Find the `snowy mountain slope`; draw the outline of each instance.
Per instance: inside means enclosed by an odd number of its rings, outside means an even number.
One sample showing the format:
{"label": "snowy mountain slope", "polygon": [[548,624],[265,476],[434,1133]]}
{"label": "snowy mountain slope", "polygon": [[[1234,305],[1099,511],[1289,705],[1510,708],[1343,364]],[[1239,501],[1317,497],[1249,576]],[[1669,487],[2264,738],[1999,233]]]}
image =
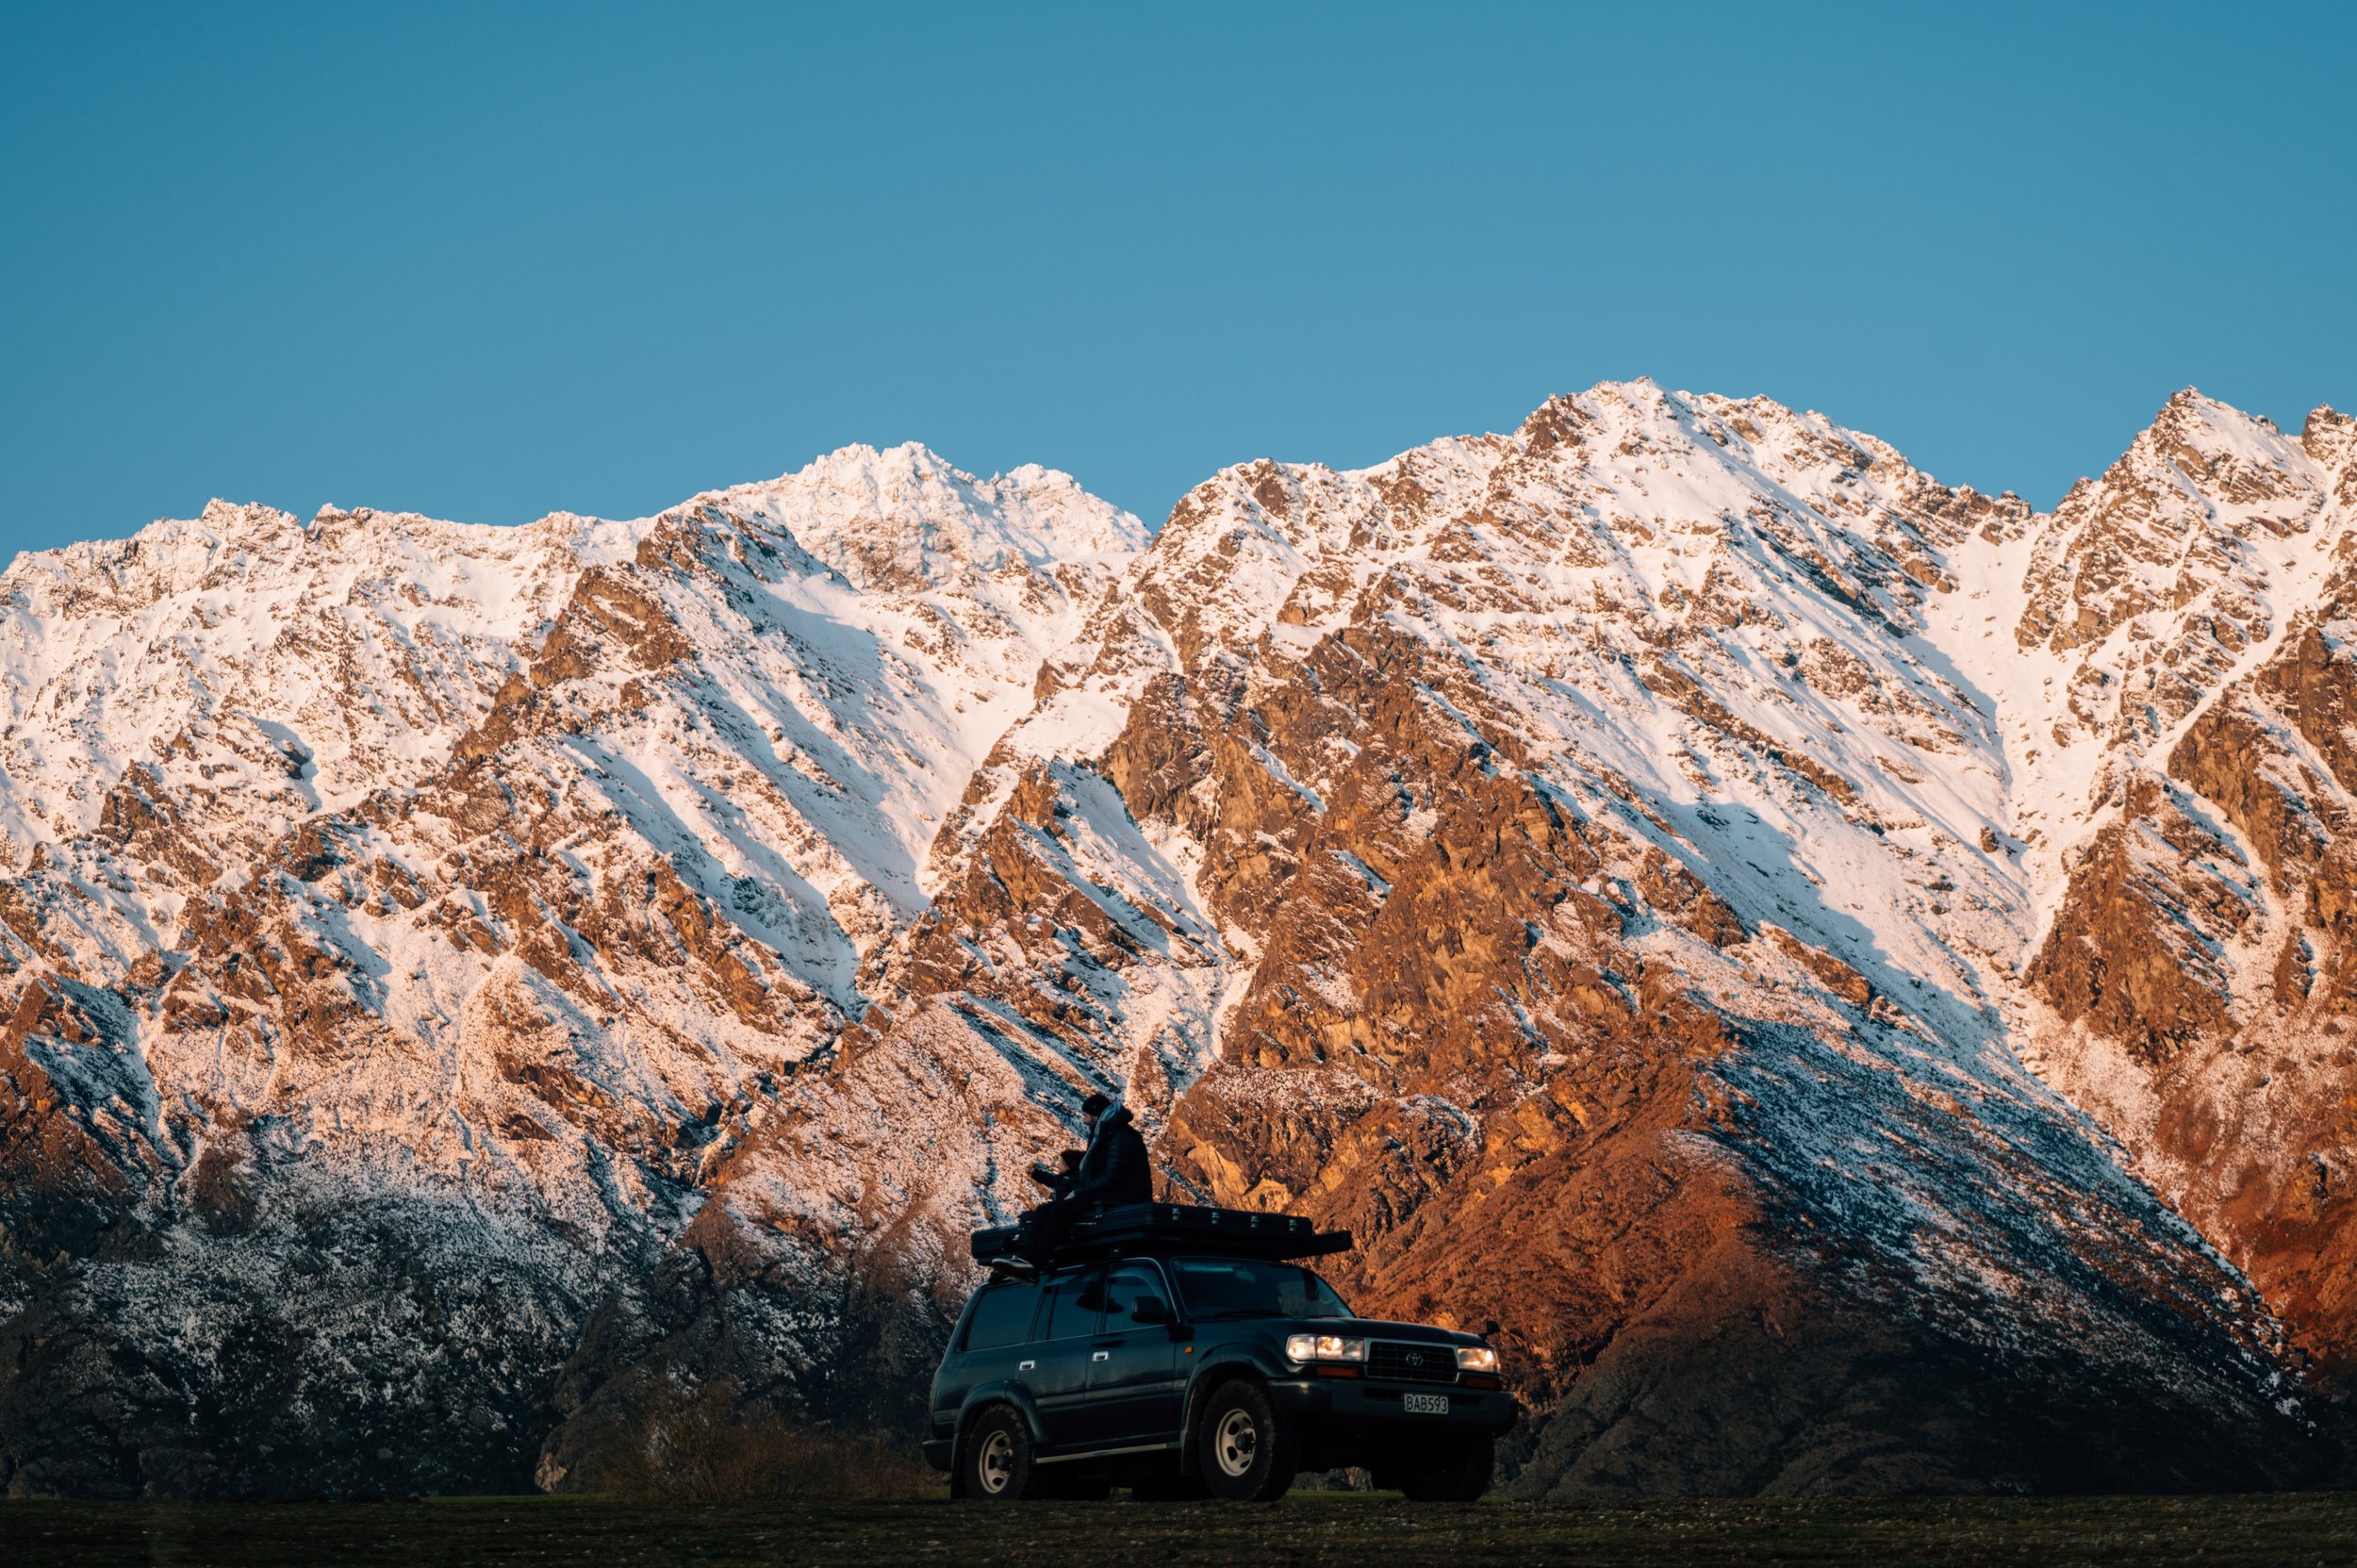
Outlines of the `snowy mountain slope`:
{"label": "snowy mountain slope", "polygon": [[[1548,404],[1516,439],[1441,442],[1359,475],[1261,468],[1232,472],[1188,497],[1089,641],[1064,656],[1094,661],[1010,736],[1010,746],[1084,757],[1103,750],[1147,684],[1178,670],[1252,660],[1284,670],[1309,662],[1323,641],[1376,623],[1445,649],[1468,710],[1497,710],[1586,810],[1627,817],[1632,794],[1681,812],[1674,829],[1642,822],[1663,852],[1708,874],[1766,919],[1783,914],[1853,957],[1980,1006],[1981,969],[1950,943],[1999,953],[2019,943],[2020,875],[2008,859],[1978,847],[1979,829],[2005,816],[2005,764],[1985,703],[1918,646],[1940,556],[1974,519],[2026,519],[2020,503],[1941,491],[1885,449],[1769,404],[1674,398],[1642,383]],[[1317,752],[1284,762],[1263,749],[1261,768],[1313,807],[1354,749],[1323,736]],[[1777,840],[1824,857],[1776,868],[1755,864]],[[1856,907],[1837,916],[1808,911],[1828,882]],[[1952,877],[1961,891],[1935,916],[1920,886]],[[1442,688],[1424,695],[1447,713],[1459,693]],[[1851,941],[1871,931],[1880,951]]]}
{"label": "snowy mountain slope", "polygon": [[[2037,879],[2044,918],[2013,1031],[2026,1056],[2127,1144],[2137,1170],[2244,1267],[2336,1388],[2357,1370],[2357,1237],[2349,1172],[2357,1166],[2357,1054],[2346,1042],[2351,862],[2343,845],[2357,777],[2346,755],[2351,676],[2340,635],[2357,604],[2349,563],[2357,508],[2357,421],[2320,407],[2297,437],[2190,392],[2180,395],[2100,483],[2081,487],[2059,509],[2028,579],[2045,602],[2079,604],[2066,633],[2038,602],[2025,609],[2019,638],[2069,641],[2071,703],[2044,733],[2018,732],[2070,786],[2031,784],[2023,813],[2043,816],[2049,836]],[[2073,563],[2064,587],[2040,578],[2048,560]]]}
{"label": "snowy mountain slope", "polygon": [[2026,865],[2045,916],[2063,883],[2063,858],[2121,798],[2125,780],[2149,758],[2166,754],[2203,703],[2270,656],[2294,619],[2317,602],[2340,559],[2352,515],[2333,469],[2270,424],[2188,391],[2176,396],[2101,480],[2082,481],[2052,514],[2002,536],[1975,536],[1950,558],[1962,590],[1938,603],[1929,633],[1975,684],[2003,697],[2006,759]]}
{"label": "snowy mountain slope", "polygon": [[[727,607],[695,606],[695,635],[737,638],[744,658],[716,668],[717,696],[761,718],[790,762],[823,781],[828,737],[869,706],[857,682],[882,680],[901,699],[877,725],[878,774],[849,809],[866,817],[860,833],[890,843],[866,854],[866,868],[904,917],[923,901],[914,878],[941,802],[1024,703],[1033,668],[1145,536],[1139,525],[1047,470],[977,482],[915,447],[883,454],[850,448],[785,479],[698,498],[677,513],[624,524],[555,516],[522,529],[472,528],[398,515],[324,513],[307,530],[284,514],[215,503],[199,521],[157,523],[131,540],[21,557],[6,576],[8,831],[20,867],[42,846],[53,860],[92,834],[119,840],[165,820],[185,862],[122,865],[89,881],[138,883],[132,919],[172,918],[174,890],[239,880],[245,863],[316,813],[350,810],[373,790],[414,784],[447,767],[531,659],[563,660],[544,647],[585,578],[631,574],[649,552],[701,550],[688,518],[790,563],[765,572],[760,627]],[[875,542],[887,517],[910,537],[935,540],[895,591],[858,590],[801,549],[799,527],[833,565],[859,569],[849,537]],[[862,536],[850,496],[881,512]],[[789,728],[819,751],[799,752]]]}
{"label": "snowy mountain slope", "polygon": [[5,649],[8,834],[19,867],[31,847],[95,829],[108,790],[137,767],[152,768],[242,840],[241,850],[322,807],[342,806],[381,783],[409,781],[444,759],[455,735],[477,718],[527,645],[538,642],[585,560],[632,548],[626,532],[555,516],[521,529],[456,526],[410,516],[324,512],[308,529],[285,513],[214,502],[198,520],[157,522],[128,540],[22,555],[0,579],[0,647]]}
{"label": "snowy mountain slope", "polygon": [[[466,1299],[420,1356],[573,1340],[562,1378],[508,1357],[457,1463],[585,1487],[665,1388],[717,1380],[831,1410],[893,1410],[965,1284],[961,1231],[1029,1202],[1025,1164],[1065,1141],[1082,1091],[1120,1085],[1154,1132],[1171,1192],[1315,1213],[1361,1236],[1341,1273],[1366,1308],[1464,1323],[1498,1316],[1536,1418],[1507,1460],[1523,1491],[2261,1484],[2315,1476],[2334,1418],[2283,1344],[2315,1344],[2320,1288],[2239,1263],[2330,1256],[2331,1204],[2267,1252],[2225,1196],[2229,1155],[2182,1156],[2185,1098],[2116,1052],[2192,993],[2138,989],[2142,954],[2219,994],[2205,1040],[2245,1015],[2298,924],[2318,974],[2334,971],[2338,552],[2357,492],[2337,415],[2293,439],[2190,393],[2054,513],[1937,484],[1883,443],[1809,413],[1630,383],[1552,400],[1511,434],[1442,439],[1357,473],[1260,461],[1199,485],[1156,536],[1049,470],[977,481],[917,447],[846,452],[629,524],[554,518],[521,531],[230,510],[9,570],[15,877],[0,892],[14,1015],[0,1042],[4,1340],[96,1323],[117,1392],[219,1375],[153,1329],[178,1267],[213,1336],[247,1334],[237,1279],[291,1271],[371,1194],[395,1197],[386,1246],[500,1260],[529,1329]],[[162,1488],[271,1487],[283,1414],[260,1410],[202,1474],[126,1438]],[[63,1361],[0,1391],[0,1448],[24,1466],[74,1370]],[[2346,1135],[2307,1114],[2267,1135],[2285,1179]],[[2240,1117],[2266,1088],[2209,1067],[2201,1101]],[[2232,752],[2274,794],[2198,760]],[[135,1233],[183,1263],[124,1262]],[[2211,735],[2236,714],[2268,745]],[[400,1353],[353,1355],[398,1381]]]}

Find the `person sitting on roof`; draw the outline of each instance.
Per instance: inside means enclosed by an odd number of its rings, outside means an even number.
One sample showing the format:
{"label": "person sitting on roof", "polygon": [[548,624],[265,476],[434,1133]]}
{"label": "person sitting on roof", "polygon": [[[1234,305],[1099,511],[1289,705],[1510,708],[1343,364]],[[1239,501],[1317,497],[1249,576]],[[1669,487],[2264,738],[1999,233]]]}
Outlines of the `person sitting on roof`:
{"label": "person sitting on roof", "polygon": [[1082,1101],[1081,1112],[1088,1137],[1080,1160],[1058,1196],[1028,1212],[1023,1218],[1018,1246],[1020,1255],[1035,1268],[1046,1268],[1070,1224],[1100,1207],[1152,1201],[1152,1176],[1148,1150],[1129,1111],[1100,1092],[1093,1092]]}
{"label": "person sitting on roof", "polygon": [[1085,1150],[1064,1199],[1088,1207],[1153,1201],[1153,1184],[1148,1149],[1128,1108],[1095,1091],[1082,1101],[1082,1115],[1089,1133]]}
{"label": "person sitting on roof", "polygon": [[1051,1197],[1063,1197],[1075,1179],[1085,1150],[1079,1148],[1068,1148],[1059,1151],[1061,1169],[1052,1168],[1044,1162],[1035,1163],[1028,1173],[1035,1183],[1047,1191]]}

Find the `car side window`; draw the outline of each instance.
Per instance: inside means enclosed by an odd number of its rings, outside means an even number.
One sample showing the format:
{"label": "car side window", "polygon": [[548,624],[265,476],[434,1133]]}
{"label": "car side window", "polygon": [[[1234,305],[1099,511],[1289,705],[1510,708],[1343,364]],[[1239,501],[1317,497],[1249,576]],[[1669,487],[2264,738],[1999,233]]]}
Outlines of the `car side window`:
{"label": "car side window", "polygon": [[[1167,1324],[1172,1321],[1167,1292],[1158,1269],[1147,1263],[1130,1263],[1113,1267],[1105,1277],[1103,1331],[1108,1334]],[[1142,1311],[1143,1303],[1151,1303]]]}
{"label": "car side window", "polygon": [[1000,1348],[1023,1343],[1028,1335],[1038,1293],[1034,1282],[1007,1280],[988,1284],[978,1298],[968,1321],[964,1347],[968,1351]]}
{"label": "car side window", "polygon": [[1045,1341],[1095,1333],[1101,1301],[1101,1270],[1075,1270],[1055,1277],[1047,1285],[1048,1300],[1046,1326],[1039,1337]]}

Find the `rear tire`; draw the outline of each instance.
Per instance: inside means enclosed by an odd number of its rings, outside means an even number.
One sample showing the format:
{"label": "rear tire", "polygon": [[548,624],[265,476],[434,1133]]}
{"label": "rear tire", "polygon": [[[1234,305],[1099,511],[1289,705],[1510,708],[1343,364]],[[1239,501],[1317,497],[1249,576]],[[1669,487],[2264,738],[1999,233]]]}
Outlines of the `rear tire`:
{"label": "rear tire", "polygon": [[1494,1441],[1484,1439],[1442,1450],[1427,1461],[1397,1472],[1400,1489],[1410,1501],[1468,1503],[1477,1501],[1489,1488],[1494,1462]]}
{"label": "rear tire", "polygon": [[1196,1468],[1211,1495],[1232,1500],[1264,1502],[1277,1500],[1290,1488],[1297,1469],[1297,1444],[1293,1434],[1278,1421],[1265,1390],[1253,1381],[1240,1379],[1222,1385],[1211,1395],[1195,1430]]}
{"label": "rear tire", "polygon": [[1038,1495],[1041,1489],[1029,1428],[1016,1410],[1001,1405],[983,1411],[967,1433],[961,1457],[962,1496],[977,1501],[1006,1502]]}

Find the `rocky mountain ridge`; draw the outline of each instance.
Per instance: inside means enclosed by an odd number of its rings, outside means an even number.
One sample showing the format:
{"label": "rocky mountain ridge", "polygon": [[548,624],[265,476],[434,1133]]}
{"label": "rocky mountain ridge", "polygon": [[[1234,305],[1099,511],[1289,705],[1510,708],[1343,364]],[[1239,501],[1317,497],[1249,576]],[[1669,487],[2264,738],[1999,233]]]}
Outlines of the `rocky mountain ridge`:
{"label": "rocky mountain ridge", "polygon": [[[1362,1238],[1336,1277],[1366,1308],[1454,1322],[1498,1317],[1532,1417],[1502,1466],[1524,1493],[2300,1484],[2341,1474],[2349,1355],[2351,1059],[2343,1036],[2341,638],[2357,469],[2350,420],[2320,409],[2298,438],[2190,392],[2052,513],[1936,483],[1883,442],[1774,404],[1667,392],[1642,381],[1551,400],[1512,434],[1444,439],[1360,472],[1258,462],[1198,486],[1155,536],[1047,470],[976,481],[918,448],[858,449],[630,524],[555,517],[519,530],[223,506],[116,544],[21,558],[1,580],[10,879],[0,895],[11,1010],[0,1066],[0,1468],[20,1492],[598,1486],[667,1392],[722,1385],[806,1419],[895,1421],[963,1290],[962,1230],[1028,1201],[1020,1173],[1091,1085],[1127,1085],[1178,1195],[1310,1213]],[[237,1386],[255,1359],[297,1369],[264,1395]]]}

